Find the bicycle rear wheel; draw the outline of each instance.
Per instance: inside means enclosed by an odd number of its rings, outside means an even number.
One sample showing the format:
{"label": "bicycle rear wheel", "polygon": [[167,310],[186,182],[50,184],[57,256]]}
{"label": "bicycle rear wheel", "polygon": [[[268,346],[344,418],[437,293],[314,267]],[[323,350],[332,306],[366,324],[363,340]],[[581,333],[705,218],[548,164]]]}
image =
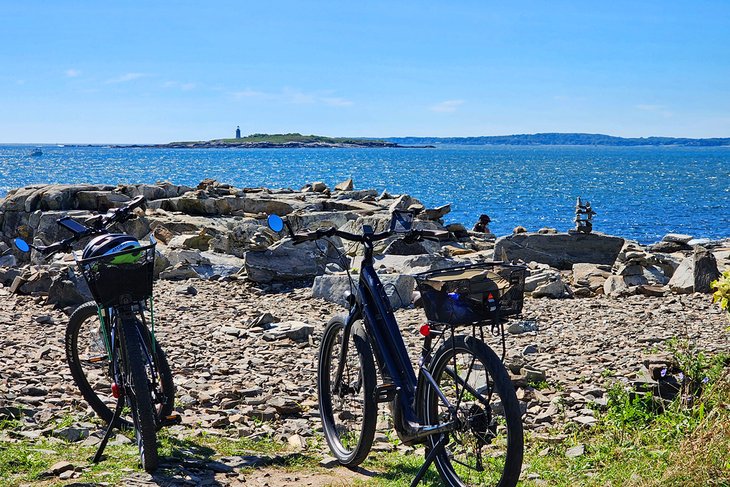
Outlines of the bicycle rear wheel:
{"label": "bicycle rear wheel", "polygon": [[[109,423],[112,419],[116,401],[112,394],[111,385],[114,380],[111,374],[111,365],[105,346],[96,303],[92,301],[83,304],[74,311],[69,320],[66,331],[65,344],[67,361],[74,381],[85,400],[102,420]],[[162,419],[172,413],[174,404],[175,390],[171,370],[161,346],[156,342],[154,360],[157,371],[158,390],[154,396],[158,418]],[[130,417],[123,417],[113,426],[129,428],[133,426]]]}
{"label": "bicycle rear wheel", "polygon": [[122,365],[124,378],[124,393],[130,407],[135,430],[135,435],[140,455],[141,464],[145,471],[152,472],[158,467],[158,461],[156,430],[156,411],[153,405],[151,391],[153,389],[150,374],[150,369],[146,348],[140,334],[145,327],[139,320],[125,319],[122,323],[122,344],[124,361]]}
{"label": "bicycle rear wheel", "polygon": [[486,344],[471,336],[455,336],[446,341],[434,355],[429,369],[438,386],[456,411],[455,419],[439,397],[434,387],[428,382],[419,390],[417,402],[422,406],[421,416],[427,424],[432,425],[456,420],[458,427],[446,436],[436,435],[428,438],[427,448],[434,448],[440,440],[444,440],[444,449],[436,456],[435,463],[443,482],[449,486],[495,485],[501,487],[516,486],[521,470],[523,451],[523,433],[520,408],[513,385],[500,359]]}
{"label": "bicycle rear wheel", "polygon": [[373,356],[364,330],[358,321],[352,326],[347,343],[347,353],[344,361],[341,381],[337,384],[336,377],[342,348],[345,323],[343,317],[334,317],[326,327],[321,341],[318,368],[318,390],[320,414],[326,440],[333,454],[342,465],[349,467],[356,467],[367,457],[373,442],[377,416],[377,404],[375,396],[376,372]]}

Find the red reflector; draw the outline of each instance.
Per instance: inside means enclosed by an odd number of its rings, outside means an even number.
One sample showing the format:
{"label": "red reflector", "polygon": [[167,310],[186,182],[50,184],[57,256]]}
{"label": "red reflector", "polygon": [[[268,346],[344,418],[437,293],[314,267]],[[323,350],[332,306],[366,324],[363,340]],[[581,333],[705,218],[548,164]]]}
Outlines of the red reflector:
{"label": "red reflector", "polygon": [[422,336],[426,337],[430,335],[430,326],[427,324],[425,324],[420,327],[419,331]]}
{"label": "red reflector", "polygon": [[112,383],[111,388],[113,397],[115,398],[119,398],[121,394],[120,395],[120,390],[119,386],[115,383]]}
{"label": "red reflector", "polygon": [[494,300],[494,297],[492,293],[489,293],[488,296],[488,300]]}

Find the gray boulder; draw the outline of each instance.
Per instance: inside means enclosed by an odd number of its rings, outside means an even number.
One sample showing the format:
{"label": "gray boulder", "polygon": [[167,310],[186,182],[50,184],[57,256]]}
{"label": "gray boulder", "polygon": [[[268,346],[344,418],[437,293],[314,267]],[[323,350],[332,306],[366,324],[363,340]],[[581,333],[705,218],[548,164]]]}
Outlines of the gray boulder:
{"label": "gray boulder", "polygon": [[[346,297],[351,293],[350,282],[347,275],[341,274],[336,275],[324,275],[316,277],[312,288],[312,295],[343,306],[347,305]],[[415,280],[412,276],[393,274],[378,274],[383,284],[391,305],[393,309],[408,307],[412,302],[413,293],[415,286]],[[354,285],[357,286],[357,281],[358,275],[353,275]]]}
{"label": "gray boulder", "polygon": [[605,281],[611,274],[609,266],[600,266],[593,264],[583,263],[573,264],[573,284],[589,288],[593,293],[603,289]]}
{"label": "gray boulder", "polygon": [[129,202],[131,198],[125,194],[111,191],[80,191],[76,193],[76,206],[78,209],[94,211],[105,212],[111,208],[120,207]]}
{"label": "gray boulder", "polygon": [[691,247],[688,245],[680,242],[670,241],[665,241],[663,240],[648,247],[649,250],[653,252],[670,253],[677,252],[685,250],[689,250]]}
{"label": "gray boulder", "polygon": [[530,269],[529,274],[525,279],[525,286],[524,290],[527,292],[535,292],[539,287],[554,281],[559,280],[562,282],[561,277],[559,272],[553,269],[537,268],[539,269]]}
{"label": "gray boulder", "polygon": [[629,286],[623,276],[615,275],[610,275],[605,281],[603,288],[603,292],[605,295],[615,297],[630,294]]}
{"label": "gray boulder", "polygon": [[612,265],[622,248],[624,242],[622,238],[593,233],[589,234],[575,233],[543,234],[531,233],[520,233],[498,238],[495,244],[494,255],[499,256],[506,255],[509,260],[521,260],[525,262],[533,261],[546,264],[562,270],[570,270],[575,263],[588,263],[608,265]]}
{"label": "gray boulder", "polygon": [[[315,242],[307,242],[296,246],[289,240],[281,240],[265,250],[259,251],[247,251],[244,256],[244,265],[248,278],[254,282],[269,283],[267,282],[307,279],[324,274],[327,264],[331,262],[341,262],[337,253],[323,241],[318,248]],[[326,250],[324,255],[320,249]]]}
{"label": "gray boulder", "polygon": [[0,267],[0,284],[6,286],[10,286],[15,279],[21,275],[20,269],[13,267]]}
{"label": "gray boulder", "polygon": [[262,195],[258,197],[247,197],[243,199],[243,208],[246,213],[257,214],[263,213],[268,214],[275,214],[280,216],[284,216],[294,211],[294,206],[301,206],[301,202],[297,202],[292,200],[283,201],[280,199],[275,199]]}
{"label": "gray boulder", "polygon": [[[235,256],[212,252],[202,252],[201,256],[209,262],[208,266],[210,270],[211,275],[228,276],[239,273],[244,268],[244,260]],[[204,273],[200,268],[196,270],[202,274],[206,275],[206,277],[210,277],[207,273],[207,268]]]}
{"label": "gray boulder", "polygon": [[700,246],[696,246],[693,254],[684,259],[674,273],[668,284],[671,291],[681,294],[687,294],[695,292],[707,293],[710,292],[710,283],[719,278],[720,274],[715,257],[710,251]]}
{"label": "gray boulder", "polygon": [[177,211],[192,215],[205,215],[210,216],[219,214],[219,210],[216,204],[216,199],[210,197],[204,190],[195,190],[187,193],[180,197],[173,198],[162,200],[160,207],[164,210],[169,211]]}
{"label": "gray boulder", "polygon": [[435,254],[424,254],[412,256],[389,254],[375,256],[375,264],[376,269],[386,269],[386,273],[392,273],[412,275],[433,270],[442,269],[456,266],[462,264],[452,259]]}
{"label": "gray boulder", "polygon": [[667,242],[673,242],[682,244],[686,244],[694,238],[690,235],[682,234],[669,233],[663,237],[662,241]]}
{"label": "gray boulder", "polygon": [[38,210],[46,211],[49,210],[71,210],[76,208],[78,203],[76,197],[77,193],[81,191],[101,191],[110,192],[114,190],[115,186],[103,185],[83,185],[50,185],[30,186],[22,188],[9,192],[3,203],[3,207],[4,211],[17,211],[29,213]]}
{"label": "gray boulder", "polygon": [[318,181],[316,182],[311,183],[310,188],[311,186],[312,191],[320,193],[325,191],[326,189],[327,191],[327,186],[324,182]]}
{"label": "gray boulder", "polygon": [[[305,229],[311,231],[322,228],[328,228],[332,227],[339,228],[345,225],[349,221],[357,218],[357,214],[350,211],[316,211],[312,212],[300,213],[290,215],[287,217],[290,224],[295,231],[302,231]],[[287,229],[283,229],[282,235],[286,233]]]}
{"label": "gray boulder", "polygon": [[210,262],[199,250],[185,249],[174,249],[167,247],[160,246],[159,250],[169,261],[170,265],[174,266],[179,264],[198,265],[203,265],[210,264]]}
{"label": "gray boulder", "polygon": [[370,189],[366,189],[362,190],[339,191],[332,196],[336,199],[342,199],[361,200],[374,201],[378,195],[377,191]]}
{"label": "gray boulder", "polygon": [[439,220],[451,211],[451,204],[447,204],[431,209],[426,209],[420,213],[417,218],[425,220]]}
{"label": "gray boulder", "polygon": [[15,267],[17,264],[17,260],[15,256],[11,254],[7,254],[9,255],[4,255],[0,256],[0,267]]}
{"label": "gray boulder", "polygon": [[402,255],[406,255],[410,256],[414,255],[429,254],[428,250],[419,242],[407,242],[403,239],[399,238],[400,239],[393,240],[383,251],[384,254]]}
{"label": "gray boulder", "polygon": [[339,183],[335,186],[335,190],[338,191],[352,191],[354,186],[352,178],[351,178]]}
{"label": "gray boulder", "polygon": [[566,290],[566,287],[559,275],[551,280],[537,286],[531,295],[534,298],[540,298],[544,297],[556,299],[567,297],[570,295]]}
{"label": "gray boulder", "polygon": [[184,234],[175,236],[169,240],[168,245],[174,249],[195,249],[205,251],[209,249],[210,240],[212,239],[212,236],[202,232],[195,234]]}
{"label": "gray boulder", "polygon": [[47,294],[51,286],[53,275],[48,269],[33,269],[29,274],[26,274],[16,277],[11,285],[10,289],[11,293],[28,294],[40,293],[41,294]]}
{"label": "gray boulder", "polygon": [[288,338],[295,341],[306,341],[313,332],[314,330],[314,326],[304,322],[298,321],[287,321],[273,324],[263,334],[263,338],[270,341],[275,340],[279,340],[284,338]]}
{"label": "gray boulder", "polygon": [[154,200],[178,197],[194,189],[194,188],[183,185],[176,185],[169,182],[159,182],[154,185],[143,184],[123,186],[120,190],[132,198],[138,195],[143,195],[148,202]]}
{"label": "gray boulder", "polygon": [[183,263],[179,263],[160,272],[159,277],[161,279],[177,281],[175,280],[197,279],[201,277],[191,264]]}
{"label": "gray boulder", "polygon": [[93,297],[85,279],[81,276],[77,275],[71,268],[67,268],[58,275],[53,278],[48,293],[47,303],[63,309],[68,306],[77,306],[93,299]]}

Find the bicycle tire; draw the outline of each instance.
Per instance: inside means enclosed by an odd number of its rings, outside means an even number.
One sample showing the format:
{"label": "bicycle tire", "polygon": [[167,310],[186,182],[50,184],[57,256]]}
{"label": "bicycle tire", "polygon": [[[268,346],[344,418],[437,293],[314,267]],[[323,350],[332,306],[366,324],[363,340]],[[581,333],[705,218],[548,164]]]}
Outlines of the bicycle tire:
{"label": "bicycle tire", "polygon": [[[517,484],[521,471],[524,441],[520,407],[513,385],[503,364],[491,348],[473,336],[454,336],[441,345],[433,357],[429,370],[439,387],[459,412],[460,428],[449,433],[446,439],[446,448],[437,455],[434,462],[444,484],[450,487],[460,487],[472,485],[495,485],[499,487],[512,487]],[[427,424],[436,425],[449,414],[443,412],[439,416],[439,407],[442,403],[433,386],[426,380],[418,391],[417,402],[421,407],[420,414]],[[427,451],[431,451],[445,435],[435,435],[427,439]],[[461,355],[469,365],[468,370],[458,367]],[[496,449],[506,443],[504,455],[498,455]],[[489,456],[482,459],[482,451],[485,447]],[[468,434],[474,435],[473,441],[465,439]],[[473,389],[467,390],[464,383],[469,384]],[[461,393],[458,386],[453,384],[461,384]],[[475,380],[475,384],[470,383],[471,378]],[[451,397],[456,391],[456,398]]]}
{"label": "bicycle tire", "polygon": [[[345,322],[344,318],[339,316],[331,319],[325,328],[320,346],[318,365],[318,391],[320,415],[326,440],[333,455],[341,465],[352,468],[360,464],[367,456],[372,446],[376,425],[378,407],[375,394],[377,376],[372,352],[365,332],[360,322],[356,322],[351,329],[346,368],[343,376],[348,388],[359,396],[362,406],[359,417],[352,411],[346,410],[335,412],[334,407],[341,399],[344,403],[344,392],[340,394],[333,390],[332,377],[336,372],[339,356],[338,337],[341,343]],[[360,429],[353,434],[349,434],[343,438],[344,422],[351,419],[354,427],[359,423]],[[352,369],[358,365],[357,371]]]}
{"label": "bicycle tire", "polygon": [[[74,381],[85,400],[98,416],[107,424],[112,420],[116,401],[111,392],[111,384],[113,380],[110,374],[109,358],[92,364],[86,356],[94,352],[86,349],[92,345],[88,343],[82,345],[85,350],[80,353],[79,346],[81,334],[100,330],[100,324],[98,318],[97,305],[93,300],[79,306],[72,314],[67,325],[65,339],[65,346],[67,362]],[[157,407],[159,420],[161,420],[172,413],[174,405],[175,389],[171,370],[162,347],[156,342],[156,353],[155,362],[158,372],[158,382],[165,400]],[[132,428],[133,424],[125,418],[120,418],[113,427],[120,428]],[[101,341],[96,345],[100,348],[96,351],[105,356],[106,352]],[[100,336],[96,339],[101,340]]]}
{"label": "bicycle tire", "polygon": [[150,384],[147,369],[147,362],[145,348],[139,332],[145,326],[136,319],[123,319],[122,324],[122,337],[124,361],[122,365],[125,377],[124,392],[133,417],[135,436],[140,456],[141,466],[148,472],[154,472],[158,465],[158,460],[155,410],[152,400]]}

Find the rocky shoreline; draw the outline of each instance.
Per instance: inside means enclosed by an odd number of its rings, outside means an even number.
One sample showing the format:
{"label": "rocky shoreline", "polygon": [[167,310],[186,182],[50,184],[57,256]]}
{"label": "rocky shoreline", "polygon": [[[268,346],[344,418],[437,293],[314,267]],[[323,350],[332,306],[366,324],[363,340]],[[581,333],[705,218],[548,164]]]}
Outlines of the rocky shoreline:
{"label": "rocky shoreline", "polygon": [[[344,311],[337,290],[347,283],[337,252],[323,252],[314,244],[296,246],[265,226],[266,214],[287,215],[295,228],[337,227],[356,232],[365,224],[384,231],[393,208],[418,210],[417,227],[449,231],[446,241],[408,244],[393,237],[379,244],[377,268],[387,286],[398,319],[414,358],[420,342],[417,331],[424,318],[410,274],[443,266],[505,258],[524,261],[529,269],[523,315],[508,326],[506,363],[518,388],[527,428],[536,435],[561,441],[554,427],[567,424],[588,428],[595,423],[595,410],[606,405],[608,384],[616,381],[659,390],[663,383],[656,370],[673,366],[667,343],[673,338],[690,340],[707,353],[730,352],[726,317],[711,301],[707,286],[717,272],[730,267],[730,241],[708,242],[674,234],[651,246],[599,234],[558,233],[551,229],[501,237],[468,231],[463,224],[443,224],[450,207],[426,208],[414,197],[354,189],[351,180],[330,188],[319,182],[297,189],[236,188],[207,179],[195,188],[171,184],[110,186],[100,185],[35,186],[11,191],[0,204],[0,393],[0,419],[22,410],[23,429],[0,435],[2,441],[69,434],[47,427],[53,420],[72,413],[80,417],[74,441],[98,442],[98,427],[83,420],[90,411],[75,388],[64,359],[63,342],[67,312],[86,297],[67,255],[41,265],[9,246],[16,235],[47,244],[64,236],[54,220],[69,213],[81,221],[142,193],[148,200],[147,209],[123,228],[140,239],[152,234],[159,240],[155,288],[158,334],[174,371],[178,400],[185,423],[172,431],[204,430],[217,435],[256,437],[272,436],[300,449],[320,430],[316,393],[316,351],[324,325],[333,314]],[[360,249],[334,239],[333,243],[357,269]],[[387,426],[384,418],[379,426],[379,448],[395,448],[383,434]],[[498,339],[489,344],[500,351]],[[224,484],[236,482],[217,477]]]}

